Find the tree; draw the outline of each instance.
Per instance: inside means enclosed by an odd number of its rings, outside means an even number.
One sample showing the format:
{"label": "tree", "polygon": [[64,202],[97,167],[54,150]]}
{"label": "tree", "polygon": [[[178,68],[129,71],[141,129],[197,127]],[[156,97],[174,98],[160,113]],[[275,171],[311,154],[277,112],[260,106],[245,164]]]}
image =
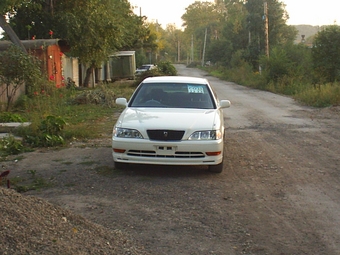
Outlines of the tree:
{"label": "tree", "polygon": [[[247,21],[247,26],[249,33],[249,46],[248,51],[250,60],[253,64],[256,69],[258,61],[261,54],[264,54],[265,50],[265,24],[263,19],[264,17],[264,0],[249,0],[244,4],[248,12]],[[268,30],[269,38],[269,48],[284,44],[293,42],[296,36],[296,31],[294,28],[287,25],[286,22],[289,17],[284,7],[285,7],[280,1],[276,0],[267,0],[268,8],[268,22],[269,26]]]}
{"label": "tree", "polygon": [[[224,15],[219,5],[215,5],[214,3],[206,1],[207,2],[201,2],[197,1],[190,5],[186,9],[186,13],[182,14],[183,25],[185,28],[184,35],[185,33],[187,42],[192,41],[194,42],[195,56],[192,57],[201,59],[202,55],[203,47],[205,36],[205,34],[206,28],[209,36],[207,37],[208,45],[211,40],[217,39],[220,33],[221,27],[221,22],[223,19]],[[192,43],[188,43],[189,45]]]}
{"label": "tree", "polygon": [[168,24],[164,32],[163,36],[165,40],[164,51],[164,55],[168,58],[172,60],[179,61],[187,56],[184,55],[184,54],[188,47],[185,40],[183,35],[183,31],[179,29],[173,24]]}
{"label": "tree", "polygon": [[108,57],[118,50],[132,47],[140,42],[139,37],[145,36],[146,32],[143,18],[139,17],[133,13],[130,5],[127,0],[79,0],[75,1],[63,0],[54,1],[38,0],[30,0],[30,5],[21,5],[16,8],[16,14],[11,19],[11,23],[18,34],[20,34],[20,38],[25,39],[30,35],[45,39],[50,37],[61,38],[67,40],[71,47],[70,55],[79,58],[80,62],[87,66],[86,75],[83,86],[88,86],[90,78],[95,68],[108,59]]}
{"label": "tree", "polygon": [[21,49],[14,45],[7,50],[0,53],[0,84],[5,84],[1,88],[0,95],[6,94],[7,99],[6,110],[8,111],[16,93],[24,84],[28,87],[38,82],[41,78],[41,73],[38,62],[29,55],[23,53]]}
{"label": "tree", "polygon": [[7,22],[5,16],[7,12],[13,11],[14,7],[21,4],[26,1],[18,0],[3,0],[0,4],[0,26],[6,33],[11,41],[16,45],[25,53],[27,53],[26,49],[25,48],[20,40],[12,28]]}
{"label": "tree", "polygon": [[333,82],[340,79],[340,27],[336,25],[332,25],[327,27],[316,35],[314,43],[312,50],[312,56],[314,68],[320,80],[324,80],[326,82]]}

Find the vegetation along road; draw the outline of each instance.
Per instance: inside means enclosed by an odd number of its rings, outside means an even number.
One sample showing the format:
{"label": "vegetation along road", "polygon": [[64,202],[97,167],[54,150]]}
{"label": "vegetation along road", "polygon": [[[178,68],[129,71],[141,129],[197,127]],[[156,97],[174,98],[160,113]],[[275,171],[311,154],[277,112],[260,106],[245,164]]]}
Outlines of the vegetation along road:
{"label": "vegetation along road", "polygon": [[8,164],[16,174],[27,174],[27,170],[34,169],[36,174],[54,184],[49,188],[27,192],[26,194],[40,197],[82,216],[109,229],[120,229],[141,245],[150,254],[178,255],[189,254],[205,255],[210,254],[223,255],[228,254],[290,254],[323,254],[331,255],[340,254],[340,108],[315,109],[299,105],[290,98],[244,87],[209,76],[197,69],[187,68],[183,65],[175,65],[180,75],[201,76],[209,79],[216,91],[220,99],[229,99],[232,103],[232,107],[224,111],[227,131],[225,162],[224,170],[220,175],[207,172],[205,168],[148,166],[131,167],[123,171],[113,170],[109,135],[98,141],[82,145],[76,144],[64,150],[26,153],[22,160]]}

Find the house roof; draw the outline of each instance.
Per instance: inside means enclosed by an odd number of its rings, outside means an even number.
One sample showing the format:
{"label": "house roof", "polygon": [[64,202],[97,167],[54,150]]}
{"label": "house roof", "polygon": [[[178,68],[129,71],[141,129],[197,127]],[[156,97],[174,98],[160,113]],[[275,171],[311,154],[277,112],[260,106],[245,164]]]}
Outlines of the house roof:
{"label": "house roof", "polygon": [[119,51],[117,52],[112,55],[111,54],[111,58],[113,56],[117,57],[118,56],[133,56],[135,53],[135,51]]}
{"label": "house roof", "polygon": [[[21,41],[24,46],[27,50],[31,49],[41,49],[42,47],[46,47],[52,45],[58,45],[60,48],[62,52],[68,52],[70,49],[70,47],[67,41],[66,40],[56,39],[37,39],[35,40],[23,40]],[[0,41],[0,51],[3,51],[8,49],[13,43],[10,41]]]}

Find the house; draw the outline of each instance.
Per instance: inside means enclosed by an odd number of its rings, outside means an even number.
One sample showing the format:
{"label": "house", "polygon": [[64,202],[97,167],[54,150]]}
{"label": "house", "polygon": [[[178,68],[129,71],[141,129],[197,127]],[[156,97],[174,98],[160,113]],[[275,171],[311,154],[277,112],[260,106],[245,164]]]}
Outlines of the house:
{"label": "house", "polygon": [[[22,43],[26,49],[28,53],[36,57],[42,61],[42,69],[46,75],[47,79],[55,83],[56,86],[59,87],[64,85],[64,79],[62,71],[62,57],[64,52],[69,52],[70,48],[67,41],[58,39],[41,39],[37,40],[23,40]],[[6,50],[12,45],[12,41],[0,41],[0,51]]]}
{"label": "house", "polygon": [[[55,84],[56,87],[60,87],[65,85],[65,81],[63,73],[63,69],[62,60],[65,52],[69,52],[70,48],[67,41],[58,39],[40,39],[38,40],[23,40],[22,43],[26,49],[28,53],[38,58],[41,62],[41,68],[47,79]],[[0,51],[4,51],[14,44],[10,41],[0,41]],[[21,88],[16,94],[14,100],[23,93],[25,92],[25,88]],[[2,95],[0,101],[3,102],[7,100],[6,95]]]}
{"label": "house", "polygon": [[134,79],[135,77],[136,68],[135,51],[119,51],[109,57],[109,64],[110,78],[112,81],[122,79]]}
{"label": "house", "polygon": [[[55,84],[56,87],[61,87],[66,85],[68,79],[71,79],[77,87],[81,85],[86,74],[86,65],[79,63],[78,58],[68,57],[64,53],[70,51],[70,46],[66,40],[56,39],[36,39],[34,40],[23,40],[21,41],[28,53],[40,59],[42,64],[41,68],[43,74],[45,74],[47,79]],[[101,68],[97,68],[92,75],[90,83],[90,87],[94,87],[97,83],[105,81],[112,81],[120,79],[134,79],[136,70],[135,51],[120,51],[108,57],[108,61],[102,64]],[[0,51],[6,50],[12,45],[12,41],[0,41]],[[25,90],[24,88],[21,92],[22,94]],[[4,99],[0,98],[0,102]]]}

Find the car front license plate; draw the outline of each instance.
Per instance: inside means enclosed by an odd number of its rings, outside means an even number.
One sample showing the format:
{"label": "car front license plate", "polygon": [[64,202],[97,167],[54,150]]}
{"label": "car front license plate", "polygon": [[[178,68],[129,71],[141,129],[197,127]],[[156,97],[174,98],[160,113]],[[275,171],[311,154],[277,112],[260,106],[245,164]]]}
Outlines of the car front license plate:
{"label": "car front license plate", "polygon": [[175,153],[176,149],[174,146],[156,146],[156,148],[157,154],[162,155],[171,155]]}

